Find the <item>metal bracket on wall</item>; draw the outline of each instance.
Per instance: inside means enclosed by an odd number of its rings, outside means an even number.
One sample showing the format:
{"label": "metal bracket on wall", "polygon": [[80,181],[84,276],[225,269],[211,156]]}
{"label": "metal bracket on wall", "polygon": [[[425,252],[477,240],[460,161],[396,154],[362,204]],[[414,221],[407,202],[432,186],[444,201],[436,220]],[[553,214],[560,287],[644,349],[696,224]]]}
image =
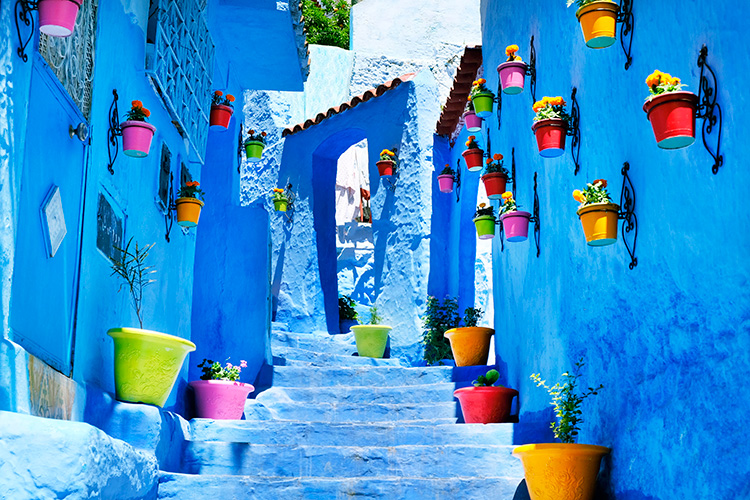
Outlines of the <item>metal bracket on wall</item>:
{"label": "metal bracket on wall", "polygon": [[498,227],[498,235],[501,245],[501,252],[504,252],[504,230],[502,222],[498,217],[496,224]]}
{"label": "metal bracket on wall", "polygon": [[528,64],[526,73],[530,78],[529,87],[532,98],[532,102],[536,102],[536,85],[537,81],[536,62],[536,52],[534,42],[534,37],[532,34],[530,41],[529,64]]}
{"label": "metal bracket on wall", "polygon": [[456,203],[459,203],[460,199],[461,176],[461,159],[457,160],[457,166],[455,180],[455,186],[454,190],[456,194]]}
{"label": "metal bracket on wall", "polygon": [[381,177],[383,180],[384,187],[386,187],[390,192],[395,192],[397,183],[400,176],[400,163],[395,166],[393,170],[393,174],[390,176]]}
{"label": "metal bracket on wall", "polygon": [[[14,18],[19,44],[16,53],[24,62],[28,62],[28,54],[26,54],[26,50],[32,39],[36,30],[34,17],[31,13],[38,9],[38,1],[32,0],[16,0]],[[31,29],[25,41],[21,33],[21,28],[19,23],[22,23]]]}
{"label": "metal bracket on wall", "polygon": [[[631,260],[629,264],[629,269],[634,269],[638,263],[637,257],[635,257],[635,253],[638,233],[638,223],[635,211],[635,207],[636,199],[634,187],[628,173],[630,167],[629,162],[624,162],[621,172],[623,176],[623,182],[620,200],[620,210],[618,214],[618,219],[623,220],[622,227],[622,237]],[[632,232],[632,246],[628,242],[627,234]]]}
{"label": "metal bracket on wall", "polygon": [[243,139],[244,133],[244,124],[241,123],[239,133],[238,139],[237,160],[237,171],[239,175],[241,167],[242,161],[242,155],[244,143]]}
{"label": "metal bracket on wall", "polygon": [[515,152],[514,154],[515,149],[513,146],[512,151],[512,163],[511,172],[512,192],[515,197],[517,188],[516,185],[516,171]]}
{"label": "metal bracket on wall", "polygon": [[[634,26],[633,1],[635,0],[621,0],[621,2],[617,17],[617,20],[620,24],[620,40],[622,48],[626,56],[625,70],[628,70],[632,63],[632,47]],[[627,47],[626,46],[626,37],[628,38]]]}
{"label": "metal bracket on wall", "polygon": [[499,79],[498,84],[497,94],[494,100],[497,104],[496,109],[496,116],[498,124],[498,130],[502,129],[501,128],[501,120],[502,98],[502,85]]}
{"label": "metal bracket on wall", "polygon": [[293,186],[288,178],[284,193],[288,201],[287,205],[287,209],[284,214],[286,218],[286,222],[290,224],[293,222],[293,218],[295,210],[296,195],[292,189]]}
{"label": "metal bracket on wall", "polygon": [[119,151],[119,144],[118,137],[122,137],[122,130],[119,121],[118,101],[119,97],[116,89],[113,89],[113,100],[109,110],[109,125],[107,133],[108,149],[108,156],[109,160],[107,167],[110,174],[114,174],[113,166]]}
{"label": "metal bracket on wall", "polygon": [[[713,70],[707,63],[707,56],[708,50],[706,45],[702,45],[697,62],[700,72],[699,92],[698,97],[699,101],[696,116],[697,119],[703,119],[702,130],[702,139],[705,147],[714,160],[714,164],[712,167],[713,174],[717,174],[724,161],[723,157],[720,153],[721,138],[723,121],[721,106],[716,102],[718,94],[718,84],[716,76]],[[716,149],[714,153],[707,143],[707,135],[712,133],[713,129],[718,123],[718,133],[716,141]],[[705,72],[706,68],[711,76],[710,81]]]}
{"label": "metal bracket on wall", "polygon": [[568,127],[567,135],[572,137],[571,142],[571,155],[575,166],[574,175],[576,175],[580,170],[580,108],[576,97],[577,93],[577,88],[573,86],[571,96],[571,108],[569,128]]}
{"label": "metal bracket on wall", "polygon": [[534,239],[537,251],[536,255],[538,259],[540,255],[540,218],[539,211],[540,207],[538,194],[537,189],[537,171],[534,174],[534,197],[532,217],[529,220],[529,222],[534,224]]}
{"label": "metal bracket on wall", "polygon": [[173,185],[173,174],[174,173],[170,172],[169,195],[167,207],[167,211],[165,215],[165,223],[166,231],[165,238],[167,242],[170,242],[170,234],[173,226],[174,218],[173,211],[176,211],[177,208],[176,203],[174,196]]}

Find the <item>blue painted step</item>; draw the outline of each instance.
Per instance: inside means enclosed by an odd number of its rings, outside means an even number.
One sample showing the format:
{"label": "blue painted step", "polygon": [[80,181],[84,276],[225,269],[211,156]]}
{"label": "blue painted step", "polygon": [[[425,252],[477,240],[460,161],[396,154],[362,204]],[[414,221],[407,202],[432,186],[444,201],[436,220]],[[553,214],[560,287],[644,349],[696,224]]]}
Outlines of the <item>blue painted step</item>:
{"label": "blue painted step", "polygon": [[290,366],[269,367],[270,373],[266,376],[273,382],[267,385],[282,387],[310,387],[351,386],[398,386],[428,384],[445,383],[453,381],[452,367],[419,367],[415,368],[395,367],[321,367],[313,368]]}
{"label": "blue painted step", "polygon": [[261,393],[256,395],[256,400],[265,403],[272,401],[317,403],[378,404],[444,403],[453,401],[454,383],[442,383],[438,384],[428,384],[417,386],[401,386],[379,387],[363,386],[297,387],[273,387]]}
{"label": "blue painted step", "polygon": [[276,346],[272,348],[273,358],[273,362],[275,366],[288,366],[292,365],[311,366],[361,366],[365,365],[374,366],[402,366],[401,360],[394,358],[386,359],[355,356],[356,348],[350,349],[347,354],[338,354],[322,353],[299,348],[284,346]]}
{"label": "blue painted step", "polygon": [[247,420],[252,420],[259,414],[256,406],[260,405],[269,411],[271,419],[314,422],[368,422],[411,421],[442,420],[442,423],[456,422],[456,403],[452,402],[442,403],[404,404],[368,404],[303,403],[272,401],[247,400],[245,415]]}
{"label": "blue painted step", "polygon": [[320,500],[359,498],[390,500],[451,500],[459,498],[477,500],[511,500],[519,484],[520,478],[493,477],[479,478],[449,478],[431,479],[392,477],[335,479],[323,478],[297,478],[293,479],[245,477],[241,476],[202,476],[162,473],[159,480],[159,500],[204,500],[208,498],[239,500],[268,500],[291,499]]}

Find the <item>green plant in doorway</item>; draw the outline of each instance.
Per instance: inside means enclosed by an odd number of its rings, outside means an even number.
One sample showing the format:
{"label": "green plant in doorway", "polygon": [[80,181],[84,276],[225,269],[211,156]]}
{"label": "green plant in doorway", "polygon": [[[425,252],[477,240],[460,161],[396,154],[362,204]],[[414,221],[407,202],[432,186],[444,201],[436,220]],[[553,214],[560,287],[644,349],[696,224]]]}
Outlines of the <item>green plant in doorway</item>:
{"label": "green plant in doorway", "polygon": [[112,276],[120,276],[121,282],[118,293],[126,286],[130,293],[133,307],[135,310],[141,329],[143,328],[142,311],[143,290],[148,286],[156,281],[148,277],[156,272],[152,266],[147,266],[146,261],[155,243],[141,247],[135,242],[133,251],[130,246],[134,239],[131,237],[124,249],[114,248],[120,252],[120,259],[110,258],[111,262]]}
{"label": "green plant in doorway", "polygon": [[356,302],[348,295],[343,295],[338,298],[339,320],[358,320],[358,314],[355,308]]}
{"label": "green plant in doorway", "polygon": [[429,296],[427,300],[426,312],[423,318],[423,336],[421,342],[424,347],[424,359],[428,365],[433,365],[439,363],[445,359],[453,359],[453,355],[449,342],[444,335],[447,330],[458,327],[460,320],[458,312],[458,300],[447,296],[442,302],[434,296]]}

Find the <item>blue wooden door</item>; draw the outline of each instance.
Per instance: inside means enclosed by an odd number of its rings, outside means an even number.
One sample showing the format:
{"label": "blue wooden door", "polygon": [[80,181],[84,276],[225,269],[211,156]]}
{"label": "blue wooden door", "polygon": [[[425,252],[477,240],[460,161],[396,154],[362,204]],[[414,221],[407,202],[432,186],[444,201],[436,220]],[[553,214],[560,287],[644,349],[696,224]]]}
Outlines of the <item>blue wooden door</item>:
{"label": "blue wooden door", "polygon": [[[78,285],[78,264],[80,252],[81,209],[86,157],[86,146],[76,137],[71,138],[69,128],[85,121],[77,108],[38,55],[33,64],[24,161],[19,199],[17,232],[11,295],[10,326],[12,339],[30,352],[66,375],[70,375],[72,370],[72,349],[74,334],[74,315]],[[58,195],[49,200],[56,190]]]}

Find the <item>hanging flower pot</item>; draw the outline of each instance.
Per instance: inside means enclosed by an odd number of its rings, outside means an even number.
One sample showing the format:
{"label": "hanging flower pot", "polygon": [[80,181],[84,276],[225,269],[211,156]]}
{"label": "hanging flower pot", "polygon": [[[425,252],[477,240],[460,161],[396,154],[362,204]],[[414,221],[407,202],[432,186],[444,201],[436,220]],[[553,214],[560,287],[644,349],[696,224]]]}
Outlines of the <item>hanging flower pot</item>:
{"label": "hanging flower pot", "polygon": [[196,349],[195,344],[182,338],[157,332],[135,328],[112,328],[107,333],[114,341],[114,372],[117,399],[121,401],[151,404],[162,407],[166,401],[178,376],[184,360],[188,353]]}
{"label": "hanging flower pot", "polygon": [[567,122],[561,119],[544,119],[534,123],[532,127],[536,137],[539,153],[542,157],[549,158],[558,157],[564,154],[567,130],[568,128]]}
{"label": "hanging flower pot", "polygon": [[69,36],[73,33],[79,8],[82,4],[82,0],[40,0],[38,4],[39,16],[40,32],[50,36],[59,37],[65,37]]}
{"label": "hanging flower pot", "polygon": [[275,211],[282,212],[286,212],[288,208],[289,198],[286,193],[284,189],[278,188],[274,188],[272,192],[274,208]]}
{"label": "hanging flower pot", "polygon": [[483,119],[476,115],[475,111],[468,111],[463,115],[467,131],[472,132],[477,132],[481,131],[482,127],[482,123]]}
{"label": "hanging flower pot", "polygon": [[470,92],[469,100],[471,101],[474,111],[479,118],[486,118],[492,115],[494,103],[494,93],[485,86],[486,81],[483,77],[473,82]]}
{"label": "hanging flower pot", "polygon": [[459,401],[465,423],[478,423],[483,424],[509,422],[512,403],[513,398],[519,395],[517,390],[500,386],[472,387],[460,388],[454,391],[454,395]]}
{"label": "hanging flower pot", "polygon": [[480,203],[475,213],[475,217],[472,219],[476,226],[477,234],[479,239],[492,239],[495,234],[496,219],[494,213],[494,207],[488,206],[484,203]]}
{"label": "hanging flower pot", "polygon": [[462,155],[469,171],[480,171],[483,167],[484,152],[475,141],[476,137],[472,135],[470,135],[465,143],[468,149],[463,152]]}
{"label": "hanging flower pot", "polygon": [[123,153],[128,156],[138,158],[146,157],[149,153],[151,144],[156,128],[148,123],[141,121],[126,121],[121,124],[123,143]]}
{"label": "hanging flower pot", "polygon": [[463,327],[451,329],[445,332],[444,336],[449,339],[456,366],[467,366],[486,365],[488,358],[491,338],[495,332],[493,328],[477,327]]}
{"label": "hanging flower pot", "polygon": [[695,141],[695,119],[698,103],[698,96],[691,92],[683,91],[675,91],[662,93],[651,98],[644,103],[643,108],[651,124],[658,146],[663,149],[677,149],[689,146]]}
{"label": "hanging flower pot", "polygon": [[197,226],[199,221],[201,210],[204,205],[204,202],[195,198],[184,197],[176,199],[177,213],[177,223],[183,227],[193,227]]}
{"label": "hanging flower pot", "polygon": [[275,211],[286,212],[287,210],[288,204],[288,200],[284,199],[276,199],[278,200],[274,200],[274,209]]}
{"label": "hanging flower pot", "polygon": [[506,240],[510,242],[519,242],[527,240],[528,236],[528,228],[531,215],[529,212],[515,210],[504,214],[499,218],[503,224],[503,230]]}
{"label": "hanging flower pot", "polygon": [[247,160],[250,162],[258,162],[261,160],[265,144],[259,141],[248,141],[244,143],[246,154]]}
{"label": "hanging flower pot", "polygon": [[589,204],[577,210],[588,245],[593,246],[606,246],[616,243],[617,239],[617,232],[619,205],[612,203],[602,203],[600,204]]}
{"label": "hanging flower pot", "polygon": [[619,6],[613,2],[606,0],[591,2],[579,8],[575,14],[580,24],[586,44],[589,48],[599,49],[608,47],[615,43],[616,22]]}
{"label": "hanging flower pot", "polygon": [[500,172],[485,173],[481,178],[485,186],[486,193],[489,199],[500,199],[502,195],[506,190],[506,186],[508,179],[507,174]]}
{"label": "hanging flower pot", "polygon": [[440,191],[444,193],[449,193],[453,192],[453,188],[455,177],[449,174],[450,175],[440,175],[437,177]]}
{"label": "hanging flower pot", "polygon": [[508,60],[497,67],[500,82],[503,93],[510,95],[518,94],[522,92],[524,87],[525,77],[528,66],[521,59],[516,53],[519,49],[517,45],[511,45],[506,48],[506,56],[508,56]]}
{"label": "hanging flower pot", "polygon": [[355,325],[350,328],[354,333],[357,349],[359,356],[374,358],[382,358],[385,352],[388,339],[388,335],[392,327],[383,325]]}
{"label": "hanging flower pot", "polygon": [[382,160],[377,162],[376,163],[380,177],[385,177],[392,176],[394,171],[394,162],[390,160]]}
{"label": "hanging flower pot", "polygon": [[213,129],[227,129],[233,112],[232,102],[236,101],[234,96],[230,94],[224,95],[222,91],[216,90],[212,95],[212,104],[210,114],[210,127]]}

